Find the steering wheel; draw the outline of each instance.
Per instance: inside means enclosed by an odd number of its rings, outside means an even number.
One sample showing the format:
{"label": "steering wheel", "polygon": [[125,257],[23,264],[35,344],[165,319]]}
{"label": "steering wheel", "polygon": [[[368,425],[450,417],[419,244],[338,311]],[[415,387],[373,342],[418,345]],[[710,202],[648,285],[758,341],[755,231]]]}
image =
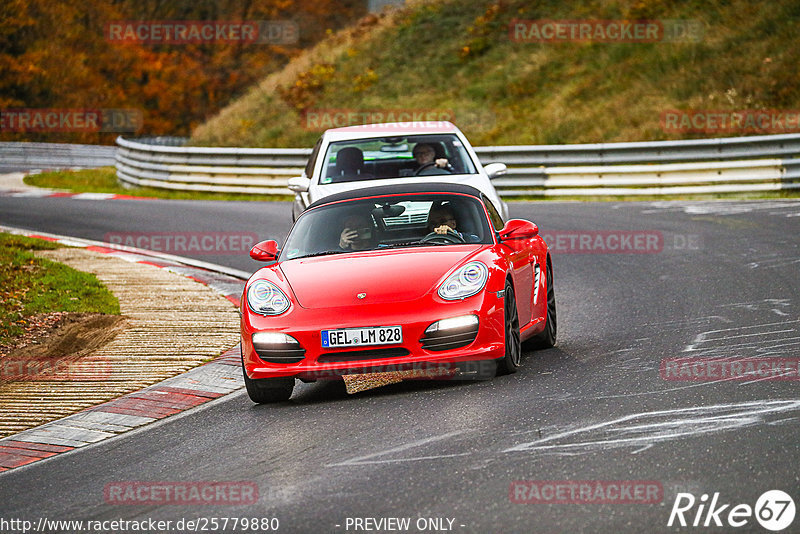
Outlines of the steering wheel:
{"label": "steering wheel", "polygon": [[439,234],[435,232],[430,233],[420,240],[421,243],[448,244],[459,244],[467,242],[459,234],[452,230],[450,230],[445,234]]}
{"label": "steering wheel", "polygon": [[420,175],[421,172],[426,169],[430,167],[435,166],[435,161],[423,164],[420,168],[416,170],[414,174],[415,176]]}

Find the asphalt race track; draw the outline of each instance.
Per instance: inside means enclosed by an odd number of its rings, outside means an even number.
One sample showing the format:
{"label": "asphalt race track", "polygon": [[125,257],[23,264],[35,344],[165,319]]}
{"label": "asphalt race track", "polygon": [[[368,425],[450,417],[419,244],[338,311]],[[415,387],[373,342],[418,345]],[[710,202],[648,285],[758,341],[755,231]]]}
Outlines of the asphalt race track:
{"label": "asphalt race track", "polygon": [[[742,503],[753,508],[766,490],[784,490],[800,505],[800,471],[797,466],[800,430],[800,381],[761,376],[732,380],[675,380],[668,367],[673,358],[716,358],[731,362],[800,357],[800,201],[733,201],[729,202],[511,203],[511,215],[535,221],[552,246],[559,319],[557,348],[525,354],[520,373],[483,382],[407,382],[350,396],[337,381],[298,385],[289,403],[255,407],[242,391],[186,413],[93,446],[0,474],[1,516],[32,520],[188,520],[223,518],[278,518],[279,532],[326,533],[393,531],[387,518],[409,519],[408,532],[766,532],[753,515],[737,530],[728,523],[730,510]],[[0,197],[0,224],[99,240],[110,232],[244,232],[281,241],[289,227],[289,203],[91,200]],[[131,482],[201,482],[236,481],[258,486],[256,503],[190,505],[106,502],[106,485]],[[574,482],[641,481],[660,489],[655,503],[606,495],[593,501],[545,492],[546,481]],[[257,266],[245,253],[179,254],[252,272]],[[700,527],[667,526],[678,493],[692,494],[697,503],[684,514],[688,524],[699,516]],[[730,506],[712,518],[705,514],[717,492],[717,507]],[[800,517],[785,532],[800,532]],[[717,517],[725,528],[713,528]]]}

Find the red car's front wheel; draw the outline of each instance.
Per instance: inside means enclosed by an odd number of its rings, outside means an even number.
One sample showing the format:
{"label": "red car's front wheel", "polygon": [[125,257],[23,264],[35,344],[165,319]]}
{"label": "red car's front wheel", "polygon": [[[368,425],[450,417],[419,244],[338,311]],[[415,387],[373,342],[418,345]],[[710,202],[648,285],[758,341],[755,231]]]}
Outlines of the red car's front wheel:
{"label": "red car's front wheel", "polygon": [[249,378],[243,366],[243,372],[245,384],[248,395],[253,402],[260,404],[280,402],[286,401],[291,397],[296,379],[289,377],[255,379]]}

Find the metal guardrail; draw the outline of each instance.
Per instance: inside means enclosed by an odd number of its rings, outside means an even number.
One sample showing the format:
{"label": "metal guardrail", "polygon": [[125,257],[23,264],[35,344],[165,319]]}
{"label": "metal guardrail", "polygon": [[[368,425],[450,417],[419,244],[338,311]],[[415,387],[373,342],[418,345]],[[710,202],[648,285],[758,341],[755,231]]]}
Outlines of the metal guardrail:
{"label": "metal guardrail", "polygon": [[786,156],[800,154],[800,134],[773,135],[669,141],[558,145],[475,147],[476,152],[484,164],[496,161],[512,165],[544,166],[577,165],[603,165],[614,164],[695,162],[713,160],[730,160]]}
{"label": "metal guardrail", "polygon": [[[476,151],[482,163],[502,162],[508,165],[508,174],[493,181],[501,196],[547,196],[646,195],[750,192],[800,188],[800,134],[777,135],[679,141],[591,144],[476,147]],[[311,149],[286,149],[185,147],[185,138],[163,137],[132,140],[119,137],[116,148],[103,146],[29,143],[0,143],[0,159],[5,163],[38,168],[61,167],[91,167],[115,164],[120,182],[130,186],[147,186],[167,189],[260,194],[291,194],[287,187],[287,178],[301,174]]]}
{"label": "metal guardrail", "polygon": [[[499,161],[508,165],[508,174],[493,181],[501,196],[572,196],[693,194],[765,191],[800,188],[800,134],[777,135],[678,141],[593,144],[477,147],[476,152],[484,165]],[[128,140],[119,138],[117,142],[120,148],[117,158],[118,178],[125,184],[180,189],[225,192],[245,192],[261,194],[290,194],[285,184],[288,177],[300,175],[311,149],[276,149],[185,147],[156,145],[156,140]]]}
{"label": "metal guardrail", "polygon": [[125,185],[156,187],[168,189],[236,193],[269,194],[291,194],[286,186],[288,177],[300,175],[312,149],[282,149],[226,148],[170,146],[151,143],[149,139],[136,141],[120,138],[116,139],[119,147],[116,166],[118,179]]}
{"label": "metal guardrail", "polygon": [[783,179],[787,181],[792,180],[800,180],[800,158],[784,159],[783,162],[783,166],[786,171]]}
{"label": "metal guardrail", "polygon": [[0,142],[0,162],[5,167],[16,167],[28,169],[75,168],[90,168],[114,165],[117,147],[112,146],[53,143]]}
{"label": "metal guardrail", "polygon": [[699,193],[711,187],[717,192],[729,192],[740,191],[749,184],[775,183],[782,180],[781,159],[760,159],[722,162],[686,163],[643,165],[626,165],[583,167],[556,167],[548,168],[544,177],[516,177],[496,179],[493,183],[506,196],[527,195],[532,187],[545,189],[545,194],[560,195],[647,195],[662,194],[667,188],[670,192],[684,194],[694,192]]}
{"label": "metal guardrail", "polygon": [[509,166],[508,175],[493,182],[503,197],[537,195],[548,197],[573,196],[621,195],[629,196],[724,193],[771,191],[800,188],[800,160],[791,156],[800,156],[800,134],[775,135],[676,141],[593,144],[481,147],[475,149],[483,164],[502,162]]}

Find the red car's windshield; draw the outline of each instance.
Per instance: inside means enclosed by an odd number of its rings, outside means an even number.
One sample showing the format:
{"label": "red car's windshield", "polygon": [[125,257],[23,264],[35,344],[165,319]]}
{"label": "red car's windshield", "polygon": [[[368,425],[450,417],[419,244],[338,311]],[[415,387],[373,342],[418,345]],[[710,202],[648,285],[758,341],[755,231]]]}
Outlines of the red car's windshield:
{"label": "red car's windshield", "polygon": [[492,244],[493,240],[484,207],[478,199],[463,195],[429,194],[412,194],[346,201],[318,207],[307,212],[300,217],[291,232],[282,250],[280,260],[286,260],[317,255],[369,250],[433,245]]}

